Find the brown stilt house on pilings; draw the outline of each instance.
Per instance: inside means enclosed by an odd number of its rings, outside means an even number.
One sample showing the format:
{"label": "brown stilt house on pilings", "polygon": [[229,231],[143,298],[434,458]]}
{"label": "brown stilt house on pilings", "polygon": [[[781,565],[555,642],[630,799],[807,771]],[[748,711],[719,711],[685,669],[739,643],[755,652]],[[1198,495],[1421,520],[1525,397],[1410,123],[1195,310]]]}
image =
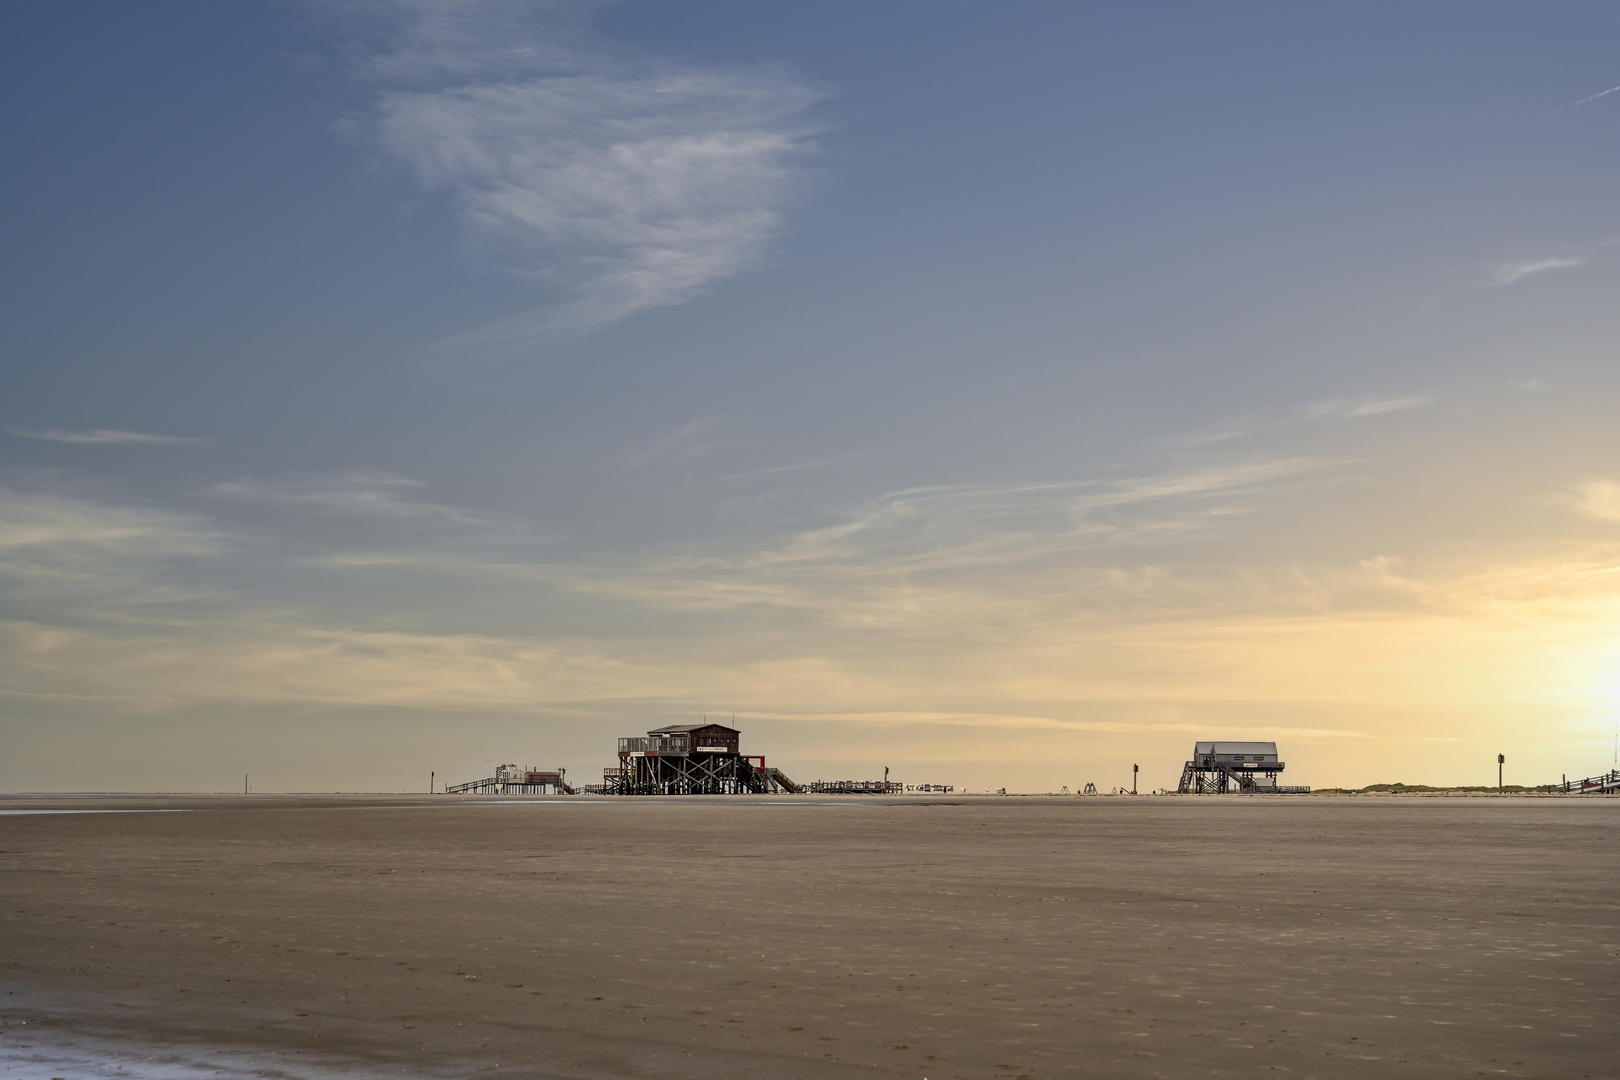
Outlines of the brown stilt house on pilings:
{"label": "brown stilt house on pilings", "polygon": [[685,737],[688,741],[691,753],[697,754],[720,753],[735,755],[740,754],[740,730],[716,723],[702,723],[704,724],[668,725],[648,731],[648,737]]}
{"label": "brown stilt house on pilings", "polygon": [[766,767],[764,756],[741,756],[739,730],[716,723],[668,725],[649,731],[645,737],[620,738],[618,751],[619,769],[605,771],[603,793],[621,795],[760,794],[801,789],[777,769]]}

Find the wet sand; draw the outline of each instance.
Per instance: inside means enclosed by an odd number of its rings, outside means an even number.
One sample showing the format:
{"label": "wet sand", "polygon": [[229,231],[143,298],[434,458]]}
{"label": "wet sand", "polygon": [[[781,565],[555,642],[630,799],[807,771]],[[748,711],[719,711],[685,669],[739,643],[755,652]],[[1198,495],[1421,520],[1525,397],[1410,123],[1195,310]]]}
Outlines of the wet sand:
{"label": "wet sand", "polygon": [[13,1077],[64,1076],[70,1056],[127,1063],[123,1076],[214,1074],[599,1077],[952,1077],[1443,1076],[1611,1077],[1620,1074],[1620,799],[1216,798],[809,798],[672,799],[238,796],[230,797],[0,799],[0,808],[184,809],[183,813],[0,814],[0,1045]]}

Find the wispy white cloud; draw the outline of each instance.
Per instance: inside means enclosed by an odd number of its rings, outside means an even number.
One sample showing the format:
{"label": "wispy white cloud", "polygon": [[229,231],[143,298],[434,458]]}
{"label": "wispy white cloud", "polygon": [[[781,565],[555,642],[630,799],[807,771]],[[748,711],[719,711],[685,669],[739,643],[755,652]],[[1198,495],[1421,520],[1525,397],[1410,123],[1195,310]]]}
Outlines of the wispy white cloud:
{"label": "wispy white cloud", "polygon": [[407,497],[408,493],[426,488],[422,482],[389,473],[366,470],[353,470],[344,472],[288,477],[265,480],[250,478],[216,484],[211,490],[217,496],[318,512],[391,518],[436,519],[468,525],[484,524],[477,516],[439,504]]}
{"label": "wispy white cloud", "polygon": [[1354,417],[1374,415],[1417,408],[1427,403],[1428,399],[1420,396],[1378,400],[1367,399],[1354,406],[1347,415]]}
{"label": "wispy white cloud", "polygon": [[1599,521],[1620,522],[1620,483],[1606,479],[1592,479],[1577,485],[1564,501],[1580,514]]}
{"label": "wispy white cloud", "polygon": [[838,522],[781,537],[771,543],[724,552],[713,549],[631,563],[615,560],[571,568],[568,582],[582,592],[690,609],[772,608],[801,610],[846,625],[870,627],[906,625],[948,612],[973,610],[980,625],[992,612],[1026,620],[1051,605],[1071,611],[1077,602],[1096,609],[1121,603],[1145,609],[1180,600],[1199,589],[1160,569],[1121,570],[1112,563],[1126,549],[1135,563],[1160,545],[1211,533],[1248,510],[1262,492],[1306,480],[1320,485],[1335,462],[1307,458],[1246,461],[1135,478],[947,486],[898,491],[859,508]]}
{"label": "wispy white cloud", "polygon": [[[1156,723],[1137,720],[1125,721],[1078,720],[1048,716],[1020,714],[898,711],[790,713],[753,711],[750,718],[770,719],[814,723],[846,723],[863,725],[967,727],[972,728],[1113,732],[1124,734],[1147,731],[1205,734],[1210,728],[1208,722]],[[1307,738],[1368,738],[1368,732],[1346,729],[1257,726],[1251,730],[1268,734]]]}
{"label": "wispy white cloud", "polygon": [[[322,522],[320,550],[265,534],[223,542],[218,528],[194,516],[59,494],[0,493],[0,578],[9,602],[0,624],[0,692],[98,715],[172,711],[223,702],[246,711],[290,702],[445,711],[595,710],[603,741],[645,712],[722,702],[752,717],[868,725],[864,753],[891,727],[898,742],[926,730],[927,753],[988,768],[982,728],[998,728],[1007,768],[1044,760],[1056,738],[1141,740],[1229,730],[1343,744],[1474,735],[1482,704],[1545,693],[1537,717],[1578,709],[1589,670],[1607,674],[1620,586],[1620,542],[1283,565],[1270,560],[1240,566],[1204,540],[1248,506],[1276,508],[1333,478],[1337,462],[1301,457],[1238,461],[1134,476],[907,489],[856,508],[818,529],[616,554],[483,542],[486,531],[436,523],[424,484],[391,474],[358,473],[239,482],[220,494],[336,514],[370,513],[382,531]],[[1590,489],[1599,511],[1620,514],[1620,483]],[[836,740],[804,739],[794,758],[841,754]],[[367,586],[391,565],[404,589]],[[1198,536],[1196,545],[1157,545],[1158,536]],[[364,551],[382,533],[400,550]]]}
{"label": "wispy white cloud", "polygon": [[155,604],[170,613],[176,605],[195,600],[211,591],[178,568],[213,565],[235,546],[234,538],[210,522],[193,515],[143,505],[123,504],[66,494],[0,487],[0,590],[6,599],[0,625],[30,619],[61,626],[94,622],[116,623],[125,627],[150,626]]}
{"label": "wispy white cloud", "polygon": [[75,444],[145,444],[174,445],[195,443],[201,441],[197,438],[159,435],[131,431],[110,429],[70,430],[51,428],[38,432],[7,427],[7,431],[14,436]]}
{"label": "wispy white cloud", "polygon": [[411,166],[423,184],[455,195],[469,254],[484,265],[532,280],[557,299],[541,308],[443,340],[428,350],[435,355],[502,354],[593,331],[643,309],[685,303],[713,283],[761,264],[799,182],[813,127],[806,114],[824,95],[782,67],[697,67],[615,55],[585,32],[589,4],[553,4],[531,9],[544,32],[510,3],[467,2],[451,5],[409,4],[398,9],[407,26],[392,49],[370,59],[365,73],[388,84],[365,124],[385,151]]}
{"label": "wispy white cloud", "polygon": [[1266,412],[1255,410],[1239,415],[1220,418],[1205,430],[1166,441],[1167,445],[1185,448],[1211,446],[1310,421],[1332,418],[1360,418],[1421,408],[1433,399],[1422,395],[1382,398],[1370,393],[1358,397],[1340,397],[1327,399],[1287,409],[1281,408]]}
{"label": "wispy white cloud", "polygon": [[327,6],[334,16],[381,45],[360,57],[360,75],[378,83],[423,85],[528,75],[538,67],[569,67],[577,53],[587,48],[585,19],[594,9],[606,6],[611,0],[381,0],[359,4],[334,0]]}
{"label": "wispy white cloud", "polygon": [[1585,257],[1562,257],[1507,263],[1498,266],[1492,271],[1495,285],[1509,285],[1533,276],[1555,270],[1581,267],[1587,264]]}
{"label": "wispy white cloud", "polygon": [[1413,396],[1382,399],[1369,394],[1360,398],[1340,398],[1324,400],[1304,407],[1301,411],[1306,417],[1313,419],[1331,417],[1364,417],[1418,408],[1426,404],[1429,399],[1422,396]]}
{"label": "wispy white cloud", "polygon": [[1620,90],[1620,86],[1616,86],[1579,100],[1562,107],[1554,112],[1559,112],[1591,102],[1615,93]]}
{"label": "wispy white cloud", "polygon": [[873,460],[889,452],[887,449],[878,448],[870,450],[830,456],[792,464],[757,469],[728,475],[716,478],[722,480],[734,480],[824,468]]}
{"label": "wispy white cloud", "polygon": [[680,425],[652,446],[629,455],[628,462],[633,467],[679,464],[701,457],[736,443],[736,439],[725,434],[725,417],[709,416]]}
{"label": "wispy white cloud", "polygon": [[0,487],[0,555],[27,550],[66,552],[92,549],[165,554],[200,554],[219,550],[219,532],[200,520],[171,512],[138,507],[115,506],[70,496],[26,492]]}

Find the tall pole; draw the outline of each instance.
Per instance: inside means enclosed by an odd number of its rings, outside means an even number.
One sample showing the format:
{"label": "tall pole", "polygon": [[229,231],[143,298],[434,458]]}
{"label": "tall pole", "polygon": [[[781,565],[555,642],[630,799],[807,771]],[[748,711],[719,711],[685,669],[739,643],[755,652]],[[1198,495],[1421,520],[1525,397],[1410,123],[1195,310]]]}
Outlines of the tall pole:
{"label": "tall pole", "polygon": [[434,793],[436,772],[430,770],[430,785],[429,792],[430,794]]}
{"label": "tall pole", "polygon": [[244,795],[248,794],[249,790],[248,781],[248,775],[246,772],[244,775]]}
{"label": "tall pole", "polygon": [[1498,753],[1499,777],[1499,794],[1503,792],[1503,765],[1505,762],[1505,755]]}
{"label": "tall pole", "polygon": [[1139,765],[1133,763],[1133,777],[1132,794],[1137,795],[1137,774],[1139,770]]}

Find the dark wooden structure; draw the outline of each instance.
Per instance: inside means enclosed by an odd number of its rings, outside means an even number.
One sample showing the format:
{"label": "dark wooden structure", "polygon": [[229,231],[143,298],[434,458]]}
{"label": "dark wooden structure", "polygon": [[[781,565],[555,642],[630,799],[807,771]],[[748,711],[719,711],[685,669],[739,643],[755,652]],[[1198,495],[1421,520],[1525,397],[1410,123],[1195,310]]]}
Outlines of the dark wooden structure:
{"label": "dark wooden structure", "polygon": [[1284,769],[1274,742],[1211,742],[1196,742],[1193,758],[1185,764],[1178,790],[1180,794],[1218,794],[1232,792],[1244,794],[1304,794],[1309,792],[1309,787],[1285,787],[1277,784],[1277,777]]}
{"label": "dark wooden structure", "polygon": [[716,723],[702,723],[704,724],[668,725],[648,731],[648,737],[686,737],[690,753],[696,754],[719,753],[735,755],[740,754],[740,730]]}
{"label": "dark wooden structure", "polygon": [[566,782],[566,770],[560,768],[554,771],[538,770],[532,767],[522,768],[514,764],[500,764],[494,776],[458,785],[447,785],[443,791],[447,794],[545,794],[548,787],[556,794],[577,794],[577,790]]}
{"label": "dark wooden structure", "polygon": [[798,792],[801,788],[777,769],[766,767],[764,757],[741,755],[739,730],[719,723],[668,725],[650,730],[645,737],[628,737],[619,739],[619,768],[604,770],[602,793],[614,795],[696,795],[763,794],[783,791]]}

